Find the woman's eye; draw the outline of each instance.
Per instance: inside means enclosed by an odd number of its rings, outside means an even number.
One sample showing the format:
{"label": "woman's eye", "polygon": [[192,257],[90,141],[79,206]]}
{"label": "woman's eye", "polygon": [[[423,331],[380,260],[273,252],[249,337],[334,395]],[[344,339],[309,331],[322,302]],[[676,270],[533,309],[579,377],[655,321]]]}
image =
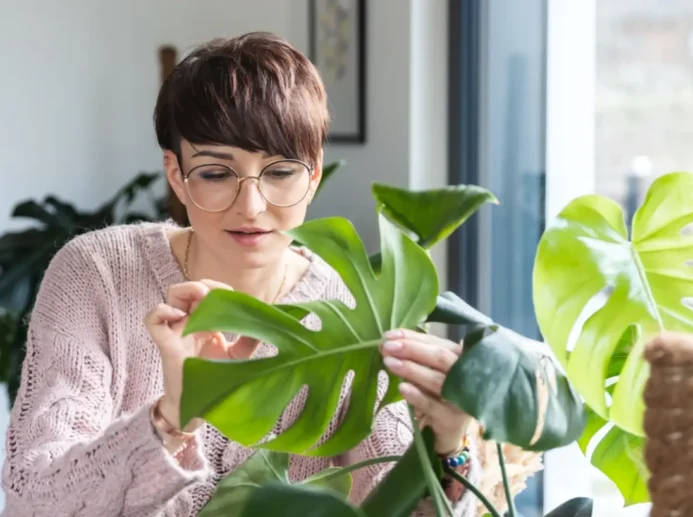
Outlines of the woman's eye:
{"label": "woman's eye", "polygon": [[285,169],[287,170],[275,170],[267,171],[266,174],[269,174],[271,177],[276,178],[281,178],[288,177],[294,174],[295,172],[296,171],[289,169]]}
{"label": "woman's eye", "polygon": [[233,176],[229,171],[219,170],[209,170],[207,171],[199,171],[199,177],[206,181],[221,181],[226,180]]}

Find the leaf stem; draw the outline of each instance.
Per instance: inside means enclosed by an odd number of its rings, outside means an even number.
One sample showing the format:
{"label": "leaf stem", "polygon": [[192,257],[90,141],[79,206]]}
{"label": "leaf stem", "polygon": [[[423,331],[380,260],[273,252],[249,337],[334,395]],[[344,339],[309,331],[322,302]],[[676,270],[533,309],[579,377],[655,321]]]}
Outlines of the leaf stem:
{"label": "leaf stem", "polygon": [[398,461],[402,459],[402,455],[393,455],[389,456],[385,456],[368,459],[360,462],[343,467],[338,470],[325,475],[320,478],[321,481],[330,480],[341,476],[351,472],[374,464]]}
{"label": "leaf stem", "polygon": [[489,511],[492,517],[502,517],[500,513],[480,491],[464,476],[449,467],[445,467],[445,472],[463,485],[475,495]]}
{"label": "leaf stem", "polygon": [[496,446],[497,450],[502,477],[508,508],[509,517],[516,517],[516,512],[507,474],[502,445],[500,442],[496,442]]}
{"label": "leaf stem", "polygon": [[[440,493],[442,488],[435,478],[433,474],[429,456],[420,430],[415,417],[411,404],[407,404],[412,426],[414,443],[418,453],[424,475],[438,516],[444,516],[446,513],[446,508],[442,508]],[[442,499],[445,500],[444,496]]]}

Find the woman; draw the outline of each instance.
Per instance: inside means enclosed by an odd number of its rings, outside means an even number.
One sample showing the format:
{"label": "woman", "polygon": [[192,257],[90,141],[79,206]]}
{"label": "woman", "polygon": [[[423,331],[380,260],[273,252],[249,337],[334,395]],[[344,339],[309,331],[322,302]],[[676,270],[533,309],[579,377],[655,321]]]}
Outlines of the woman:
{"label": "woman", "polygon": [[[7,516],[194,516],[206,504],[220,478],[242,463],[252,452],[226,439],[209,425],[197,420],[178,430],[182,366],[186,357],[231,358],[263,357],[273,353],[272,347],[244,337],[232,343],[216,332],[181,338],[187,316],[213,286],[241,290],[269,303],[334,298],[349,302],[349,292],[334,271],[312,253],[291,248],[282,231],[300,225],[319,182],[329,116],[324,88],[314,66],[289,44],[269,34],[255,33],[203,46],[187,57],[162,85],[155,111],[155,124],[168,182],[186,208],[192,227],[183,229],[170,223],[112,227],[78,237],[61,249],[48,268],[32,315],[21,387],[11,417],[3,479]],[[460,456],[468,445],[472,459],[458,467],[474,481],[480,478],[480,466],[475,456],[469,416],[439,399],[442,379],[462,350],[457,343],[395,328],[382,338],[385,366],[404,380],[399,391],[435,432],[435,447],[442,460]],[[383,409],[371,436],[350,452],[336,459],[292,457],[290,475],[296,481],[334,464],[347,464],[374,456],[403,453],[411,440],[410,420],[403,402]],[[386,473],[386,466],[378,465],[355,471],[351,499],[357,504]],[[475,515],[473,498],[456,483],[447,482],[446,491],[459,517]],[[416,513],[428,516],[430,508],[424,500]],[[296,402],[287,413],[288,420],[300,410]],[[534,467],[518,475],[521,482]]]}

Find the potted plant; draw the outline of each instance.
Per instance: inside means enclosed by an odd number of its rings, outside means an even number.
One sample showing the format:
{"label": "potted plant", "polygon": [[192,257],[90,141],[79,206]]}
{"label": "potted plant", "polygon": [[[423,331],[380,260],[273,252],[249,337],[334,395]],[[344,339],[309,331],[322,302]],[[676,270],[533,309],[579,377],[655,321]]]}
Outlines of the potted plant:
{"label": "potted plant", "polygon": [[[265,402],[262,380],[309,386],[320,400],[311,404],[322,409],[335,389],[336,357],[357,372],[366,368],[384,369],[377,347],[383,328],[406,327],[422,331],[428,321],[464,326],[465,351],[447,376],[442,395],[477,419],[484,430],[484,439],[497,442],[501,472],[506,482],[501,444],[510,443],[528,450],[545,451],[579,440],[584,449],[604,424],[611,427],[592,453],[592,463],[618,484],[628,504],[647,500],[646,474],[638,457],[642,434],[638,410],[647,369],[639,353],[645,338],[660,327],[653,322],[688,328],[672,319],[670,303],[666,317],[653,318],[651,309],[663,298],[667,270],[684,274],[683,258],[691,254],[681,229],[693,219],[693,210],[686,211],[681,192],[691,191],[693,175],[671,174],[655,182],[634,221],[634,241],[629,241],[620,207],[601,196],[584,196],[571,202],[542,236],[535,263],[534,292],[537,318],[547,343],[527,339],[497,324],[452,293],[438,293],[436,271],[426,251],[463,223],[483,204],[496,201],[491,193],[473,185],[417,193],[376,183],[372,189],[379,208],[381,255],[369,257],[349,221],[335,217],[311,221],[287,233],[324,259],[341,275],[357,302],[354,310],[327,301],[271,306],[239,292],[213,290],[191,316],[185,332],[212,330],[247,335],[276,345],[277,357],[239,361],[186,360],[181,408],[182,425],[195,416],[205,418],[229,438],[257,450],[249,460],[222,482],[203,515],[302,515],[309,507],[314,515],[408,516],[423,496],[431,496],[439,516],[449,513],[438,482],[441,471],[431,459],[431,434],[414,426],[414,443],[358,509],[344,500],[349,487],[349,473],[360,465],[326,472],[298,485],[290,485],[285,470],[289,454],[335,454],[353,447],[369,433],[372,418],[352,416],[348,431],[312,450],[332,415],[293,427],[291,435],[280,435],[267,444],[258,441],[284,410],[283,402],[270,407],[250,403],[243,388],[251,383]],[[584,497],[566,502],[548,515],[588,517],[592,512],[592,502]],[[372,397],[376,381],[364,375],[352,388],[352,397]],[[299,320],[312,311],[323,321],[321,332],[304,332]],[[567,350],[572,329],[579,334],[577,349]],[[509,516],[515,515],[511,494],[505,481]],[[488,501],[466,479],[456,476],[484,502]],[[388,393],[378,407],[399,400],[395,392]],[[600,293],[608,299],[603,306],[588,304]],[[240,415],[254,422],[253,430],[238,424]],[[499,517],[501,512],[487,504],[488,515]],[[651,278],[644,264],[660,268]],[[577,322],[587,306],[587,324]],[[669,209],[663,200],[682,199]],[[608,332],[600,333],[598,323],[608,326]],[[674,292],[680,302],[683,286]],[[354,332],[344,332],[344,321]],[[601,272],[589,286],[590,276]]]}

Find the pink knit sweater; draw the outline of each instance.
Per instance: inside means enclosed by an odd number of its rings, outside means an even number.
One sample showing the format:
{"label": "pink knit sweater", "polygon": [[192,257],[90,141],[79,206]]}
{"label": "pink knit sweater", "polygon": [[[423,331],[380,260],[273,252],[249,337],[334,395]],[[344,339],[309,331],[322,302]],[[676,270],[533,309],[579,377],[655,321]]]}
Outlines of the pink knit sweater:
{"label": "pink knit sweater", "polygon": [[[220,478],[240,464],[252,451],[226,439],[209,424],[199,430],[198,447],[178,463],[163,447],[149,421],[149,408],[162,391],[162,373],[158,352],[143,324],[144,313],[163,300],[168,286],[183,281],[181,269],[173,256],[166,235],[168,223],[112,227],[78,237],[58,252],[46,273],[31,320],[21,387],[12,414],[6,441],[7,453],[2,479],[7,501],[4,517],[78,517],[195,516],[206,503]],[[290,478],[299,481],[331,465],[345,465],[371,457],[403,453],[412,438],[407,408],[400,402],[381,411],[371,436],[346,455],[333,458],[291,457]],[[311,264],[303,277],[282,302],[299,302],[318,299],[348,299],[349,292],[336,273],[317,257],[306,252]],[[351,500],[358,504],[385,474],[387,466],[377,465],[355,471]],[[472,494],[467,494],[455,506],[456,516],[474,515]],[[415,515],[431,515],[427,500],[420,504]],[[258,356],[272,354],[273,346],[262,344]],[[478,479],[479,467],[473,459],[470,478]]]}

